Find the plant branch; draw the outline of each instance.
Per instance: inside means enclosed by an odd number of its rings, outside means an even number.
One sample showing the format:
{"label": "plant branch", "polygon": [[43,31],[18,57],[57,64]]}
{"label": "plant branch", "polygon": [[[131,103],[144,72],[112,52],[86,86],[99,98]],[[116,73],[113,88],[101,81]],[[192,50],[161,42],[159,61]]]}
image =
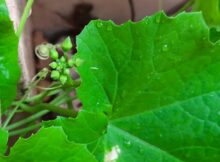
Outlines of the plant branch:
{"label": "plant branch", "polygon": [[40,104],[36,105],[38,106],[30,107],[30,106],[23,104],[19,106],[22,106],[20,107],[25,109],[25,111],[32,112],[39,112],[27,118],[10,125],[7,127],[6,128],[7,130],[11,130],[19,127],[23,125],[31,122],[41,117],[51,111],[63,116],[72,117],[76,117],[77,114],[78,113],[71,110],[62,108],[61,107],[49,104],[45,104],[44,103]]}
{"label": "plant branch", "polygon": [[[58,106],[59,105],[69,101],[71,101],[75,99],[75,96],[71,97],[68,96],[68,93],[73,89],[69,89],[63,93],[50,102],[50,104],[42,103],[37,103],[37,105],[35,106],[30,106],[21,101],[19,102],[14,102],[15,107],[19,107],[25,111],[31,113],[37,113],[23,120],[17,122],[6,127],[6,129],[11,130],[33,121],[41,117],[46,114],[50,111],[54,112],[60,115],[74,117],[78,114],[72,110],[74,109],[68,110],[67,110]],[[52,91],[48,93],[53,93]],[[44,92],[42,92],[43,94],[44,97]],[[40,97],[41,99],[41,94]],[[38,96],[37,99],[38,101]]]}
{"label": "plant branch", "polygon": [[19,38],[20,38],[21,35],[23,31],[25,25],[30,14],[31,10],[34,0],[28,0],[27,4],[26,5],[22,16],[21,19],[20,23],[17,30],[17,33],[16,33]]}
{"label": "plant branch", "polygon": [[188,0],[179,10],[175,13],[176,15],[186,10],[192,6],[194,4],[195,0]]}
{"label": "plant branch", "polygon": [[29,132],[30,131],[31,131],[40,127],[41,125],[41,123],[37,123],[39,124],[33,125],[28,127],[13,131],[9,133],[9,136],[14,136]]}
{"label": "plant branch", "polygon": [[32,97],[26,99],[25,102],[30,102],[28,103],[33,102],[38,103],[42,100],[47,96],[50,96],[58,94],[61,90],[62,89],[50,89],[52,90],[48,89],[50,90],[45,90],[39,94],[36,95]]}
{"label": "plant branch", "polygon": [[[33,113],[39,112],[43,110],[48,110],[52,112],[56,113],[62,116],[71,117],[76,117],[77,113],[77,112],[74,111],[69,109],[65,109],[61,107],[51,104],[47,103],[41,103],[35,106],[31,106],[24,104],[22,104],[20,105],[22,109],[26,111],[26,112]],[[41,117],[40,115],[39,117]]]}
{"label": "plant branch", "polygon": [[66,102],[66,100],[69,96],[69,94],[72,90],[73,89],[69,89],[65,91],[50,102],[50,104],[56,105],[60,105]]}
{"label": "plant branch", "polygon": [[[42,73],[40,71],[34,78],[31,82],[27,90],[24,95],[21,99],[20,101],[21,103],[25,101],[25,99],[26,99],[33,88],[34,87],[35,87],[44,76],[40,76],[37,80],[36,78]],[[5,129],[10,122],[14,115],[17,111],[19,107],[19,104],[17,104],[17,105],[9,114],[6,120],[3,125],[3,129],[4,127]]]}
{"label": "plant branch", "polygon": [[39,111],[40,110],[48,110],[52,112],[56,113],[62,116],[71,117],[76,117],[77,113],[78,112],[74,112],[74,111],[69,109],[65,109],[61,107],[55,105],[43,103],[41,104],[36,105],[38,106],[30,107],[30,109],[34,109]]}
{"label": "plant branch", "polygon": [[39,118],[40,117],[41,117],[49,112],[48,110],[43,110],[45,111],[41,111],[27,118],[15,123],[10,125],[7,127],[6,128],[7,130],[11,130],[19,127],[23,125],[31,122]]}

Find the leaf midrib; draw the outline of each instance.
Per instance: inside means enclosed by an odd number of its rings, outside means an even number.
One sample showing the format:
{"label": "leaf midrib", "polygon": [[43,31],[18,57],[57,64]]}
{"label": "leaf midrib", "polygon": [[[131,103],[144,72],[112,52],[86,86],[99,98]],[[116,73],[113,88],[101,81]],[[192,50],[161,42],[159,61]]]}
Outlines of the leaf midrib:
{"label": "leaf midrib", "polygon": [[[161,106],[161,107],[156,108],[148,110],[138,113],[134,114],[135,115],[124,116],[117,118],[111,120],[111,122],[117,122],[119,121],[128,119],[132,117],[132,118],[136,116],[139,116],[144,114],[149,113],[160,110],[161,108],[161,110],[165,109],[169,109],[169,108],[178,104],[179,105],[180,105],[188,101],[193,100],[199,97],[202,97],[210,95],[214,93],[220,93],[220,90],[216,91],[212,91],[205,93],[201,94],[203,95],[198,95],[190,98],[184,99],[186,100],[177,101],[173,103]],[[217,123],[210,121],[208,121],[218,125],[219,129],[220,127],[220,125]],[[197,117],[195,118],[202,120],[204,120]],[[191,113],[190,115],[192,115]]]}

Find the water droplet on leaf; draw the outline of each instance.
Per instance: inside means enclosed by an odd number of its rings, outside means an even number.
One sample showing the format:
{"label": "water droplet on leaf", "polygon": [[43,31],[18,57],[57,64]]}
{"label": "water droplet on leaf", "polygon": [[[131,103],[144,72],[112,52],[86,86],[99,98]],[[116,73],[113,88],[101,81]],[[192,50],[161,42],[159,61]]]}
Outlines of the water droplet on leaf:
{"label": "water droplet on leaf", "polygon": [[167,52],[168,50],[168,45],[166,43],[164,46],[163,44],[162,50],[163,52]]}
{"label": "water droplet on leaf", "polygon": [[131,147],[131,141],[128,140],[124,140],[124,143],[126,147]]}
{"label": "water droplet on leaf", "polygon": [[103,24],[102,22],[97,22],[97,27],[100,28],[104,25]]}
{"label": "water droplet on leaf", "polygon": [[214,94],[210,94],[209,97],[214,97],[215,95]]}
{"label": "water droplet on leaf", "polygon": [[95,70],[99,70],[99,68],[97,67],[90,67],[90,69]]}

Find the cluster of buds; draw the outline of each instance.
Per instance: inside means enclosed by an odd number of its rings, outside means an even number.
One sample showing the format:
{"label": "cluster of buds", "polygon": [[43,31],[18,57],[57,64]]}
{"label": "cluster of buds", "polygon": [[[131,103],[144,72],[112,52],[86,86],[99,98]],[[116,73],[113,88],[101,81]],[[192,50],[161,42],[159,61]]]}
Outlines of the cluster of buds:
{"label": "cluster of buds", "polygon": [[49,64],[49,65],[51,68],[51,78],[54,80],[60,81],[63,86],[68,80],[72,80],[71,74],[70,71],[74,66],[74,62],[73,58],[71,58],[69,59],[67,54],[72,48],[73,46],[70,37],[68,37],[59,45],[58,46],[63,51],[63,55],[61,57],[59,54],[57,50],[57,46],[56,45],[48,44],[43,44],[38,46],[35,51],[36,51],[36,55],[41,59],[48,59],[49,57],[54,61]]}

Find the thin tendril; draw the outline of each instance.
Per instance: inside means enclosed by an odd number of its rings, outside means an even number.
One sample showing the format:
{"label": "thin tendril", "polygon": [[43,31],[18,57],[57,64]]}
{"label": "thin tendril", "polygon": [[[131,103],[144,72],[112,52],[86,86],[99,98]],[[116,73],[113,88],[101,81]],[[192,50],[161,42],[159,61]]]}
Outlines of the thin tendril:
{"label": "thin tendril", "polygon": [[59,86],[50,88],[49,88],[38,86],[36,87],[42,90],[53,90],[58,89],[62,87],[62,85]]}

